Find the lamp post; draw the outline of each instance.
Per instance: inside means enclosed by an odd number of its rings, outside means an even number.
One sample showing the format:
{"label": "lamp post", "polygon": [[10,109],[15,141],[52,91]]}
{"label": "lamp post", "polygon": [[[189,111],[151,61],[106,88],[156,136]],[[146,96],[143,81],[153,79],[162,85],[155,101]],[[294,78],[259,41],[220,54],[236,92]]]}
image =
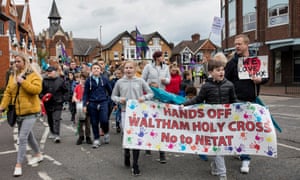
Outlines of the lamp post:
{"label": "lamp post", "polygon": [[100,59],[102,59],[102,25],[100,25],[100,34],[99,38],[100,44]]}

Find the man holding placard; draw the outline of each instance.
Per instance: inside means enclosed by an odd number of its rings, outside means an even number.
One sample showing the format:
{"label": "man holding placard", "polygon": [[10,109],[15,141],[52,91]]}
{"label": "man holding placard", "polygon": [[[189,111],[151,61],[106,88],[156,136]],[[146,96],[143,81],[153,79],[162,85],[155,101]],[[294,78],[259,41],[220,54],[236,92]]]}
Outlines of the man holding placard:
{"label": "man holding placard", "polygon": [[[234,84],[237,97],[240,101],[251,102],[255,102],[256,97],[259,95],[260,85],[266,83],[268,80],[268,74],[267,70],[263,67],[267,65],[266,61],[262,61],[253,53],[249,51],[249,43],[250,41],[247,35],[242,34],[235,36],[234,46],[235,44],[235,52],[234,56],[227,64],[225,68],[225,77],[229,80]],[[242,160],[241,173],[249,173],[250,157],[249,155],[241,155],[240,158]]]}

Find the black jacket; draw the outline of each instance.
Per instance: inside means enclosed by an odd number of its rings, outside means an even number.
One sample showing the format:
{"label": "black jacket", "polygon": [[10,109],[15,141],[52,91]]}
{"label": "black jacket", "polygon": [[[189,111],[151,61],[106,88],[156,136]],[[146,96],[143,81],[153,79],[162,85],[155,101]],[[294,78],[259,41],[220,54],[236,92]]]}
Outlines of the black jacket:
{"label": "black jacket", "polygon": [[[234,57],[226,64],[225,71],[225,77],[234,84],[237,97],[240,101],[245,101],[254,102],[256,98],[259,94],[260,89],[260,85],[255,85],[253,81],[250,79],[239,79],[238,74],[238,60],[240,57],[235,53]],[[261,83],[259,84],[263,84],[267,82],[268,80],[268,78],[263,78]],[[252,56],[252,54],[249,55]]]}
{"label": "black jacket", "polygon": [[233,84],[231,82],[224,78],[224,80],[219,82],[216,82],[211,79],[213,78],[208,78],[202,87],[198,95],[194,98],[184,103],[183,105],[187,106],[188,105],[203,103],[212,104],[224,104],[233,103],[237,102],[236,94],[235,93]]}
{"label": "black jacket", "polygon": [[42,98],[45,94],[50,93],[52,94],[52,98],[48,101],[44,103],[46,109],[60,110],[62,108],[63,104],[63,102],[67,101],[69,96],[69,91],[67,85],[64,80],[63,78],[59,77],[53,78],[45,77],[43,80],[43,84],[42,89],[43,87],[41,94],[40,93],[40,98]]}

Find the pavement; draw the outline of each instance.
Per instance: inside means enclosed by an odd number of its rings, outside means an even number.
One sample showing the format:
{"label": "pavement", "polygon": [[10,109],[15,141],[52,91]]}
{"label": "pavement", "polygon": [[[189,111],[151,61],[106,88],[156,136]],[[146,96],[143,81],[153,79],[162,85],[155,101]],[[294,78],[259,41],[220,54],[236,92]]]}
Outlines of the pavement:
{"label": "pavement", "polygon": [[296,97],[300,98],[300,86],[291,87],[279,86],[269,86],[263,85],[265,86],[261,86],[261,90],[260,95],[276,96],[289,97]]}

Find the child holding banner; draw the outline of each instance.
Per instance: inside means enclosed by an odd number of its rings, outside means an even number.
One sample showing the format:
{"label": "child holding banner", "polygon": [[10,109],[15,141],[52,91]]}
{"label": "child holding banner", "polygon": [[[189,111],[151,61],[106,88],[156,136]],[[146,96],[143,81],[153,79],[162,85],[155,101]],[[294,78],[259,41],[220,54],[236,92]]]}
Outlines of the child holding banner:
{"label": "child holding banner", "polygon": [[[234,85],[224,77],[225,72],[224,71],[225,63],[222,61],[212,60],[208,60],[208,72],[210,76],[206,81],[206,83],[202,86],[198,95],[192,99],[187,101],[188,102],[183,103],[184,106],[202,103],[213,104],[224,104],[233,103],[237,102],[236,93],[235,95]],[[219,180],[227,180],[226,173],[226,168],[224,158],[223,156],[217,155],[211,163],[211,174],[219,176]]]}
{"label": "child holding banner", "polygon": [[[136,72],[137,64],[133,61],[129,60],[124,63],[124,76],[116,82],[116,83],[111,96],[112,100],[117,104],[121,104],[122,113],[121,116],[121,120],[122,128],[124,128],[125,113],[126,105],[126,100],[129,99],[135,99],[141,102],[146,101],[144,100],[149,100],[153,97],[153,93],[149,86],[144,79],[135,76]],[[139,154],[140,150],[137,149],[132,149],[133,158],[132,175],[136,176],[140,175],[140,171],[138,166],[138,162]],[[130,167],[130,150],[128,149],[124,149],[124,156],[125,160],[124,162],[126,167]]]}

